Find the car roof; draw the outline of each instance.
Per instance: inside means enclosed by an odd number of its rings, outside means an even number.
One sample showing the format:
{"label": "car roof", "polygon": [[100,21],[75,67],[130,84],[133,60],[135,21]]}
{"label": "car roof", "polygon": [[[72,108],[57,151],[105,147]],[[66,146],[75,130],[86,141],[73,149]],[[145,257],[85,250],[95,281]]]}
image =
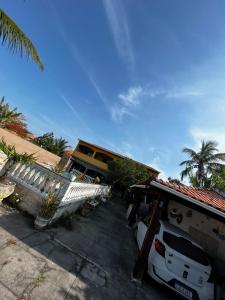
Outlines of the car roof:
{"label": "car roof", "polygon": [[195,242],[189,234],[176,226],[169,223],[169,222],[162,220],[159,221],[164,230],[173,234],[178,235],[185,238],[191,242],[198,247],[202,249],[203,249],[199,244]]}

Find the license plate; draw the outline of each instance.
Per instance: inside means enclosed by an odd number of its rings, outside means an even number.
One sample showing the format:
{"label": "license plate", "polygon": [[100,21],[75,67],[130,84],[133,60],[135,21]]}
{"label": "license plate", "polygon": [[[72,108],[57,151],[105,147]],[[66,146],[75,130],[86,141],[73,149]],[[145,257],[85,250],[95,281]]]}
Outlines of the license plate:
{"label": "license plate", "polygon": [[192,299],[192,292],[181,285],[177,283],[175,283],[175,289],[185,296],[191,299]]}

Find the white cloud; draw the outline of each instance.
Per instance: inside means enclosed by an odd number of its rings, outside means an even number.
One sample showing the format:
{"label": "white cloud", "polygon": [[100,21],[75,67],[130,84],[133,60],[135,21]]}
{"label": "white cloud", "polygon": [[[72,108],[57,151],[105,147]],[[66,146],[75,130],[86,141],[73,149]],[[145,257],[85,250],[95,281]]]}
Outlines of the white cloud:
{"label": "white cloud", "polygon": [[114,121],[120,123],[121,123],[125,115],[134,117],[134,115],[125,107],[119,104],[114,104],[116,105],[112,106],[111,111],[111,116],[113,120]]}
{"label": "white cloud", "polygon": [[69,100],[63,95],[61,95],[61,98],[73,114],[78,120],[81,120],[79,113],[77,112]]}
{"label": "white cloud", "polygon": [[110,110],[107,99],[105,97],[99,85],[98,85],[93,72],[90,66],[90,63],[87,63],[85,59],[82,55],[77,46],[72,40],[71,37],[69,37],[64,28],[64,26],[59,15],[54,6],[55,5],[51,5],[52,10],[54,14],[55,20],[57,24],[59,34],[63,40],[64,43],[66,43],[68,49],[75,62],[78,63],[84,73],[99,97],[102,102],[105,106],[108,111]]}
{"label": "white cloud", "polygon": [[90,127],[89,127],[85,121],[74,107],[67,97],[65,95],[61,94],[60,96],[63,101],[66,105],[71,113],[71,115],[72,113],[79,122],[80,126],[82,126],[83,129],[84,127],[87,131],[91,132],[92,131]]}
{"label": "white cloud", "polygon": [[116,0],[103,0],[103,3],[106,14],[112,33],[116,47],[121,58],[126,62],[132,67],[132,70],[134,67],[134,55],[133,48],[131,40],[130,32],[127,19],[126,13],[123,6],[122,1]]}
{"label": "white cloud", "polygon": [[167,180],[169,176],[168,175],[161,167],[160,164],[161,166],[162,162],[160,156],[156,155],[150,162],[149,164],[148,162],[148,166],[152,167],[160,172],[159,177],[160,179]]}
{"label": "white cloud", "polygon": [[204,94],[201,90],[195,89],[194,89],[191,87],[184,87],[182,88],[174,89],[170,90],[165,93],[167,98],[174,98],[178,99],[181,98],[200,97],[204,95]]}
{"label": "white cloud", "polygon": [[114,121],[117,122],[121,123],[126,115],[127,116],[135,117],[135,115],[131,110],[132,107],[138,106],[141,102],[142,98],[144,94],[144,90],[142,86],[133,86],[128,88],[127,92],[118,94],[118,99],[117,103],[114,104],[111,109],[111,116]]}
{"label": "white cloud", "polygon": [[130,144],[126,142],[123,142],[120,148],[120,153],[123,154],[123,155],[133,159],[134,157],[132,152],[133,150],[133,146]]}
{"label": "white cloud", "polygon": [[140,86],[133,86],[135,87],[130,87],[126,93],[122,93],[118,95],[118,97],[122,102],[125,106],[134,106],[140,104],[141,98],[142,95],[143,97],[144,92],[143,88]]}
{"label": "white cloud", "polygon": [[197,128],[192,128],[190,129],[190,133],[194,141],[194,147],[197,149],[199,149],[202,140],[212,140],[218,142],[218,147],[221,152],[225,152],[225,133],[224,128],[210,129],[203,128],[199,128],[195,127]]}
{"label": "white cloud", "polygon": [[89,71],[89,79],[93,86],[100,99],[105,106],[108,111],[110,110],[110,107],[108,101],[101,88],[92,74]]}
{"label": "white cloud", "polygon": [[135,117],[135,115],[132,110],[134,110],[137,106],[141,105],[144,100],[148,98],[154,98],[158,96],[161,92],[160,90],[150,89],[150,88],[139,85],[136,85],[129,87],[126,92],[119,93],[118,96],[118,101],[112,106],[111,111],[111,115],[113,120],[117,122],[122,122],[124,117],[126,116],[130,116]]}
{"label": "white cloud", "polygon": [[159,88],[154,88],[148,85],[133,85],[128,88],[125,92],[120,92],[118,95],[118,100],[111,109],[111,115],[113,120],[121,122],[125,116],[135,116],[133,110],[139,106],[145,101],[158,98],[159,96],[163,99],[168,100],[168,101],[173,99],[178,101],[179,100],[186,100],[188,101],[193,100],[194,105],[196,105],[196,99],[204,101],[205,92],[202,86],[195,85],[191,86],[186,85],[182,86],[167,88],[157,87]]}

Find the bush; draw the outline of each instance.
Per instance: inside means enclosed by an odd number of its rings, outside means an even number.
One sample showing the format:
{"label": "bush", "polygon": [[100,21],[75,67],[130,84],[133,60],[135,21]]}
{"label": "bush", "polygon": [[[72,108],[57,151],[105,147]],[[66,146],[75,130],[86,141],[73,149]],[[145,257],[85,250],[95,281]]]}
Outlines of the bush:
{"label": "bush", "polygon": [[109,162],[108,166],[109,170],[109,174],[107,180],[113,187],[117,187],[122,190],[124,190],[130,186],[131,185],[136,183],[140,181],[147,180],[150,176],[147,167],[134,161],[130,159],[120,159],[113,161]]}
{"label": "bush", "polygon": [[53,217],[53,216],[57,209],[60,201],[59,200],[58,198],[53,192],[49,191],[47,199],[44,199],[42,202],[41,208],[39,212],[39,216],[45,218],[45,219],[49,219],[49,218]]}

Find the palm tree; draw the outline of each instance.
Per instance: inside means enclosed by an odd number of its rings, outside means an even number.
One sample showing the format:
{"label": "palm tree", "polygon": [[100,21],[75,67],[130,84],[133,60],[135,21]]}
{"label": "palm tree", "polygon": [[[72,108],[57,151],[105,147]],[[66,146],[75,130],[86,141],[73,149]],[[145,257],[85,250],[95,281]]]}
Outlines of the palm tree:
{"label": "palm tree", "polygon": [[56,138],[55,141],[55,143],[54,147],[57,155],[62,156],[64,152],[69,146],[68,147],[68,143],[65,139],[61,138]]}
{"label": "palm tree", "polygon": [[55,138],[53,132],[49,132],[44,134],[43,135],[36,138],[34,142],[36,144],[53,153],[57,155],[62,156],[64,152],[69,146],[68,147],[68,143],[65,139],[61,138]]}
{"label": "palm tree", "polygon": [[183,148],[183,153],[187,154],[191,158],[180,163],[181,166],[185,166],[185,169],[181,173],[181,181],[185,177],[187,177],[198,186],[202,188],[206,186],[209,181],[209,175],[218,170],[223,166],[222,161],[225,161],[225,153],[218,153],[217,143],[213,141],[202,141],[200,151],[197,152],[192,149],[188,148]]}
{"label": "palm tree", "polygon": [[42,71],[44,68],[44,66],[38,53],[35,47],[30,40],[17,25],[0,7],[0,38],[2,41],[2,45],[7,45],[10,50],[14,53],[19,52],[21,56],[26,56],[36,62]]}
{"label": "palm tree", "polygon": [[11,110],[8,103],[6,103],[4,98],[3,96],[0,102],[0,127],[5,128],[10,124],[24,124],[24,119],[22,113],[17,112],[17,108],[15,108]]}

